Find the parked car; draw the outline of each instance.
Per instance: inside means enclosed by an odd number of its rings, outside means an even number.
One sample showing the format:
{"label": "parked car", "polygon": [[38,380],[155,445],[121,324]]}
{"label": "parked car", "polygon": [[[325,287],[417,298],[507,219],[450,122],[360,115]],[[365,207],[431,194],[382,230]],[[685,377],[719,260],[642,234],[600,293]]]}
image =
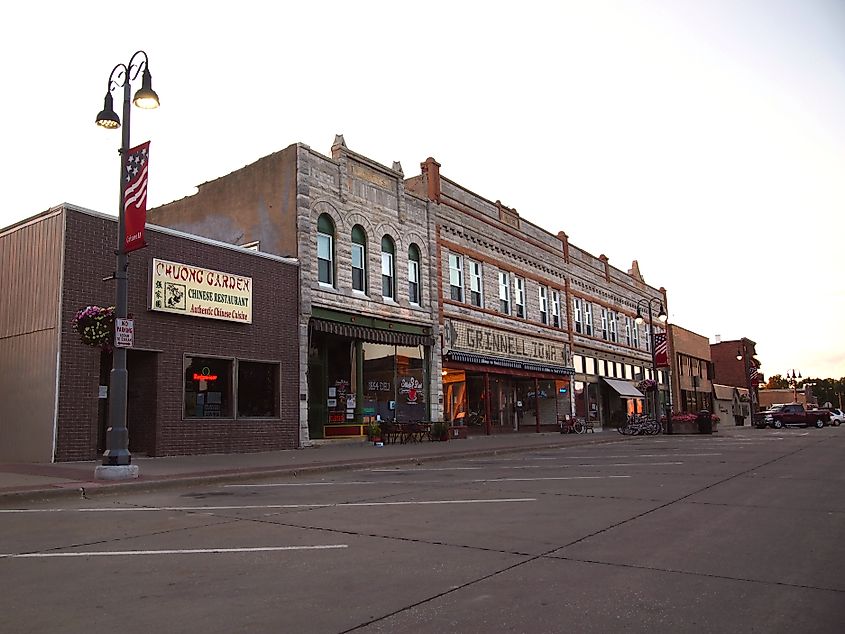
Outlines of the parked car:
{"label": "parked car", "polygon": [[763,429],[771,425],[772,420],[771,415],[784,407],[784,404],[773,404],[767,409],[753,414],[752,418],[753,426],[759,429]]}
{"label": "parked car", "polygon": [[835,426],[845,423],[845,412],[838,408],[835,408],[827,410],[831,413],[830,421],[830,425]]}
{"label": "parked car", "polygon": [[802,403],[793,403],[785,405],[779,409],[766,414],[764,418],[766,425],[779,429],[785,426],[794,426],[823,428],[831,418],[831,413],[826,410],[808,410]]}

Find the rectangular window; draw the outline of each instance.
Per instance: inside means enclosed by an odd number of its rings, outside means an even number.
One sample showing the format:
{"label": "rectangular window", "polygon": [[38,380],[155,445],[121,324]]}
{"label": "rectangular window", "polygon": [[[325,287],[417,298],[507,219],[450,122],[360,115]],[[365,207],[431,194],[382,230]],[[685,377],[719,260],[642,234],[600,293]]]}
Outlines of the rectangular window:
{"label": "rectangular window", "polygon": [[515,298],[516,316],[524,319],[526,315],[525,306],[525,279],[517,277],[515,279]]}
{"label": "rectangular window", "polygon": [[610,341],[616,343],[618,340],[617,326],[618,322],[618,317],[615,311],[608,311],[608,316],[610,331]]}
{"label": "rectangular window", "polygon": [[584,373],[593,375],[596,374],[596,362],[595,358],[591,357],[585,357],[585,366]]}
{"label": "rectangular window", "polygon": [[573,298],[573,313],[575,329],[576,333],[584,333],[583,319],[582,302],[580,298]]}
{"label": "rectangular window", "polygon": [[557,328],[561,328],[560,301],[560,295],[558,291],[552,291],[552,325]]}
{"label": "rectangular window", "polygon": [[632,344],[634,348],[639,348],[639,326],[634,319],[632,326]]}
{"label": "rectangular window", "polygon": [[645,349],[647,352],[651,352],[651,328],[647,323],[644,327],[645,333]]}
{"label": "rectangular window", "polygon": [[449,254],[450,293],[451,300],[463,302],[463,274],[462,259],[460,255],[453,254]]}
{"label": "rectangular window", "polygon": [[510,315],[510,294],[509,273],[501,271],[499,273],[499,288],[500,312],[506,315]]}
{"label": "rectangular window", "polygon": [[366,292],[365,256],[365,249],[363,244],[352,243],[352,286],[354,290]]}
{"label": "rectangular window", "polygon": [[237,405],[238,417],[252,417],[275,418],[279,417],[279,364],[244,361],[237,362],[238,370]]}
{"label": "rectangular window", "polygon": [[382,252],[382,294],[385,299],[394,299],[393,258],[392,253]]}
{"label": "rectangular window", "polygon": [[483,307],[483,289],[482,266],[480,262],[470,261],[470,285],[471,295],[470,299],[472,305],[479,307]]}
{"label": "rectangular window", "polygon": [[579,355],[575,354],[577,355],[573,355],[573,367],[577,373],[584,373],[584,359],[583,355]]}
{"label": "rectangular window", "polygon": [[408,279],[409,285],[408,289],[409,295],[409,302],[414,305],[420,305],[419,272],[419,262],[412,260],[408,260]]}
{"label": "rectangular window", "polygon": [[633,320],[629,317],[625,315],[625,340],[627,345],[630,346],[632,345],[632,328]]}
{"label": "rectangular window", "polygon": [[539,308],[540,322],[544,324],[548,324],[548,292],[546,286],[539,286],[538,290]]}
{"label": "rectangular window", "polygon": [[608,313],[606,308],[601,308],[601,323],[602,337],[605,341],[609,339]]}
{"label": "rectangular window", "polygon": [[333,251],[332,242],[332,236],[326,234],[318,233],[317,238],[318,276],[318,281],[323,284],[333,285],[333,268],[332,255]]}
{"label": "rectangular window", "polygon": [[591,336],[593,335],[593,318],[592,307],[591,303],[584,301],[584,326],[585,334]]}
{"label": "rectangular window", "polygon": [[233,413],[232,405],[233,397],[232,391],[233,367],[233,359],[228,359],[185,356],[184,361],[184,418],[231,418]]}

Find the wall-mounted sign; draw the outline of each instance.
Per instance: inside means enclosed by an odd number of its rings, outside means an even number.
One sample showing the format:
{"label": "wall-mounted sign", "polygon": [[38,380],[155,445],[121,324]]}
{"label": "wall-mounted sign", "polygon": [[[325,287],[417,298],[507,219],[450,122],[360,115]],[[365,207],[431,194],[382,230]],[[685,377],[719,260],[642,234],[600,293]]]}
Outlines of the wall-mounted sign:
{"label": "wall-mounted sign", "polygon": [[455,320],[445,320],[445,335],[446,351],[456,351],[533,363],[549,366],[569,367],[571,363],[569,356],[569,347],[567,343],[503,331]]}
{"label": "wall-mounted sign", "polygon": [[152,259],[151,290],[151,310],[246,323],[252,323],[252,278],[235,275],[198,267],[156,259]]}

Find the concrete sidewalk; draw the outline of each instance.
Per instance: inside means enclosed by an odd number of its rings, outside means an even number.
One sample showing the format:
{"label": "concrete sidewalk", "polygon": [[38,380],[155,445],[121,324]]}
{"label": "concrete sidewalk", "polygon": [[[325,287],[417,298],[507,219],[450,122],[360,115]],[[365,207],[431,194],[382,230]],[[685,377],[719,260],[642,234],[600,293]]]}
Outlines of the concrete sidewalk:
{"label": "concrete sidewalk", "polygon": [[320,442],[309,448],[261,453],[182,456],[153,458],[133,456],[133,464],[139,465],[140,477],[136,480],[116,482],[96,481],[93,474],[99,461],[63,463],[14,463],[0,464],[0,504],[32,500],[79,496],[83,487],[87,496],[151,489],[169,486],[190,486],[252,478],[304,475],[339,470],[350,470],[374,465],[386,466],[542,449],[612,442],[625,442],[631,438],[607,431],[592,434],[524,433],[478,436],[443,442],[424,442],[405,444],[392,444],[379,447],[369,442]]}

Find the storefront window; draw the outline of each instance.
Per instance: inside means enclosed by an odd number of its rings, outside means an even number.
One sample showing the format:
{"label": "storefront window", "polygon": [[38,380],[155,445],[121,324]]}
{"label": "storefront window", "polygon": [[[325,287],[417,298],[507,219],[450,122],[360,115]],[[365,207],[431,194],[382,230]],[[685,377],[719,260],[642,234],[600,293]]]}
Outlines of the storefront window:
{"label": "storefront window", "polygon": [[408,347],[369,343],[363,343],[364,359],[364,416],[377,416],[384,420],[395,420],[399,422],[421,421],[427,419],[427,413],[423,349],[419,347]]}
{"label": "storefront window", "polygon": [[232,416],[232,373],[233,359],[227,359],[200,357],[185,357],[184,385],[185,403],[185,418],[215,418]]}
{"label": "storefront window", "polygon": [[279,413],[278,405],[279,401],[279,365],[274,363],[267,363],[238,361],[238,373],[237,408],[239,417],[278,417]]}

